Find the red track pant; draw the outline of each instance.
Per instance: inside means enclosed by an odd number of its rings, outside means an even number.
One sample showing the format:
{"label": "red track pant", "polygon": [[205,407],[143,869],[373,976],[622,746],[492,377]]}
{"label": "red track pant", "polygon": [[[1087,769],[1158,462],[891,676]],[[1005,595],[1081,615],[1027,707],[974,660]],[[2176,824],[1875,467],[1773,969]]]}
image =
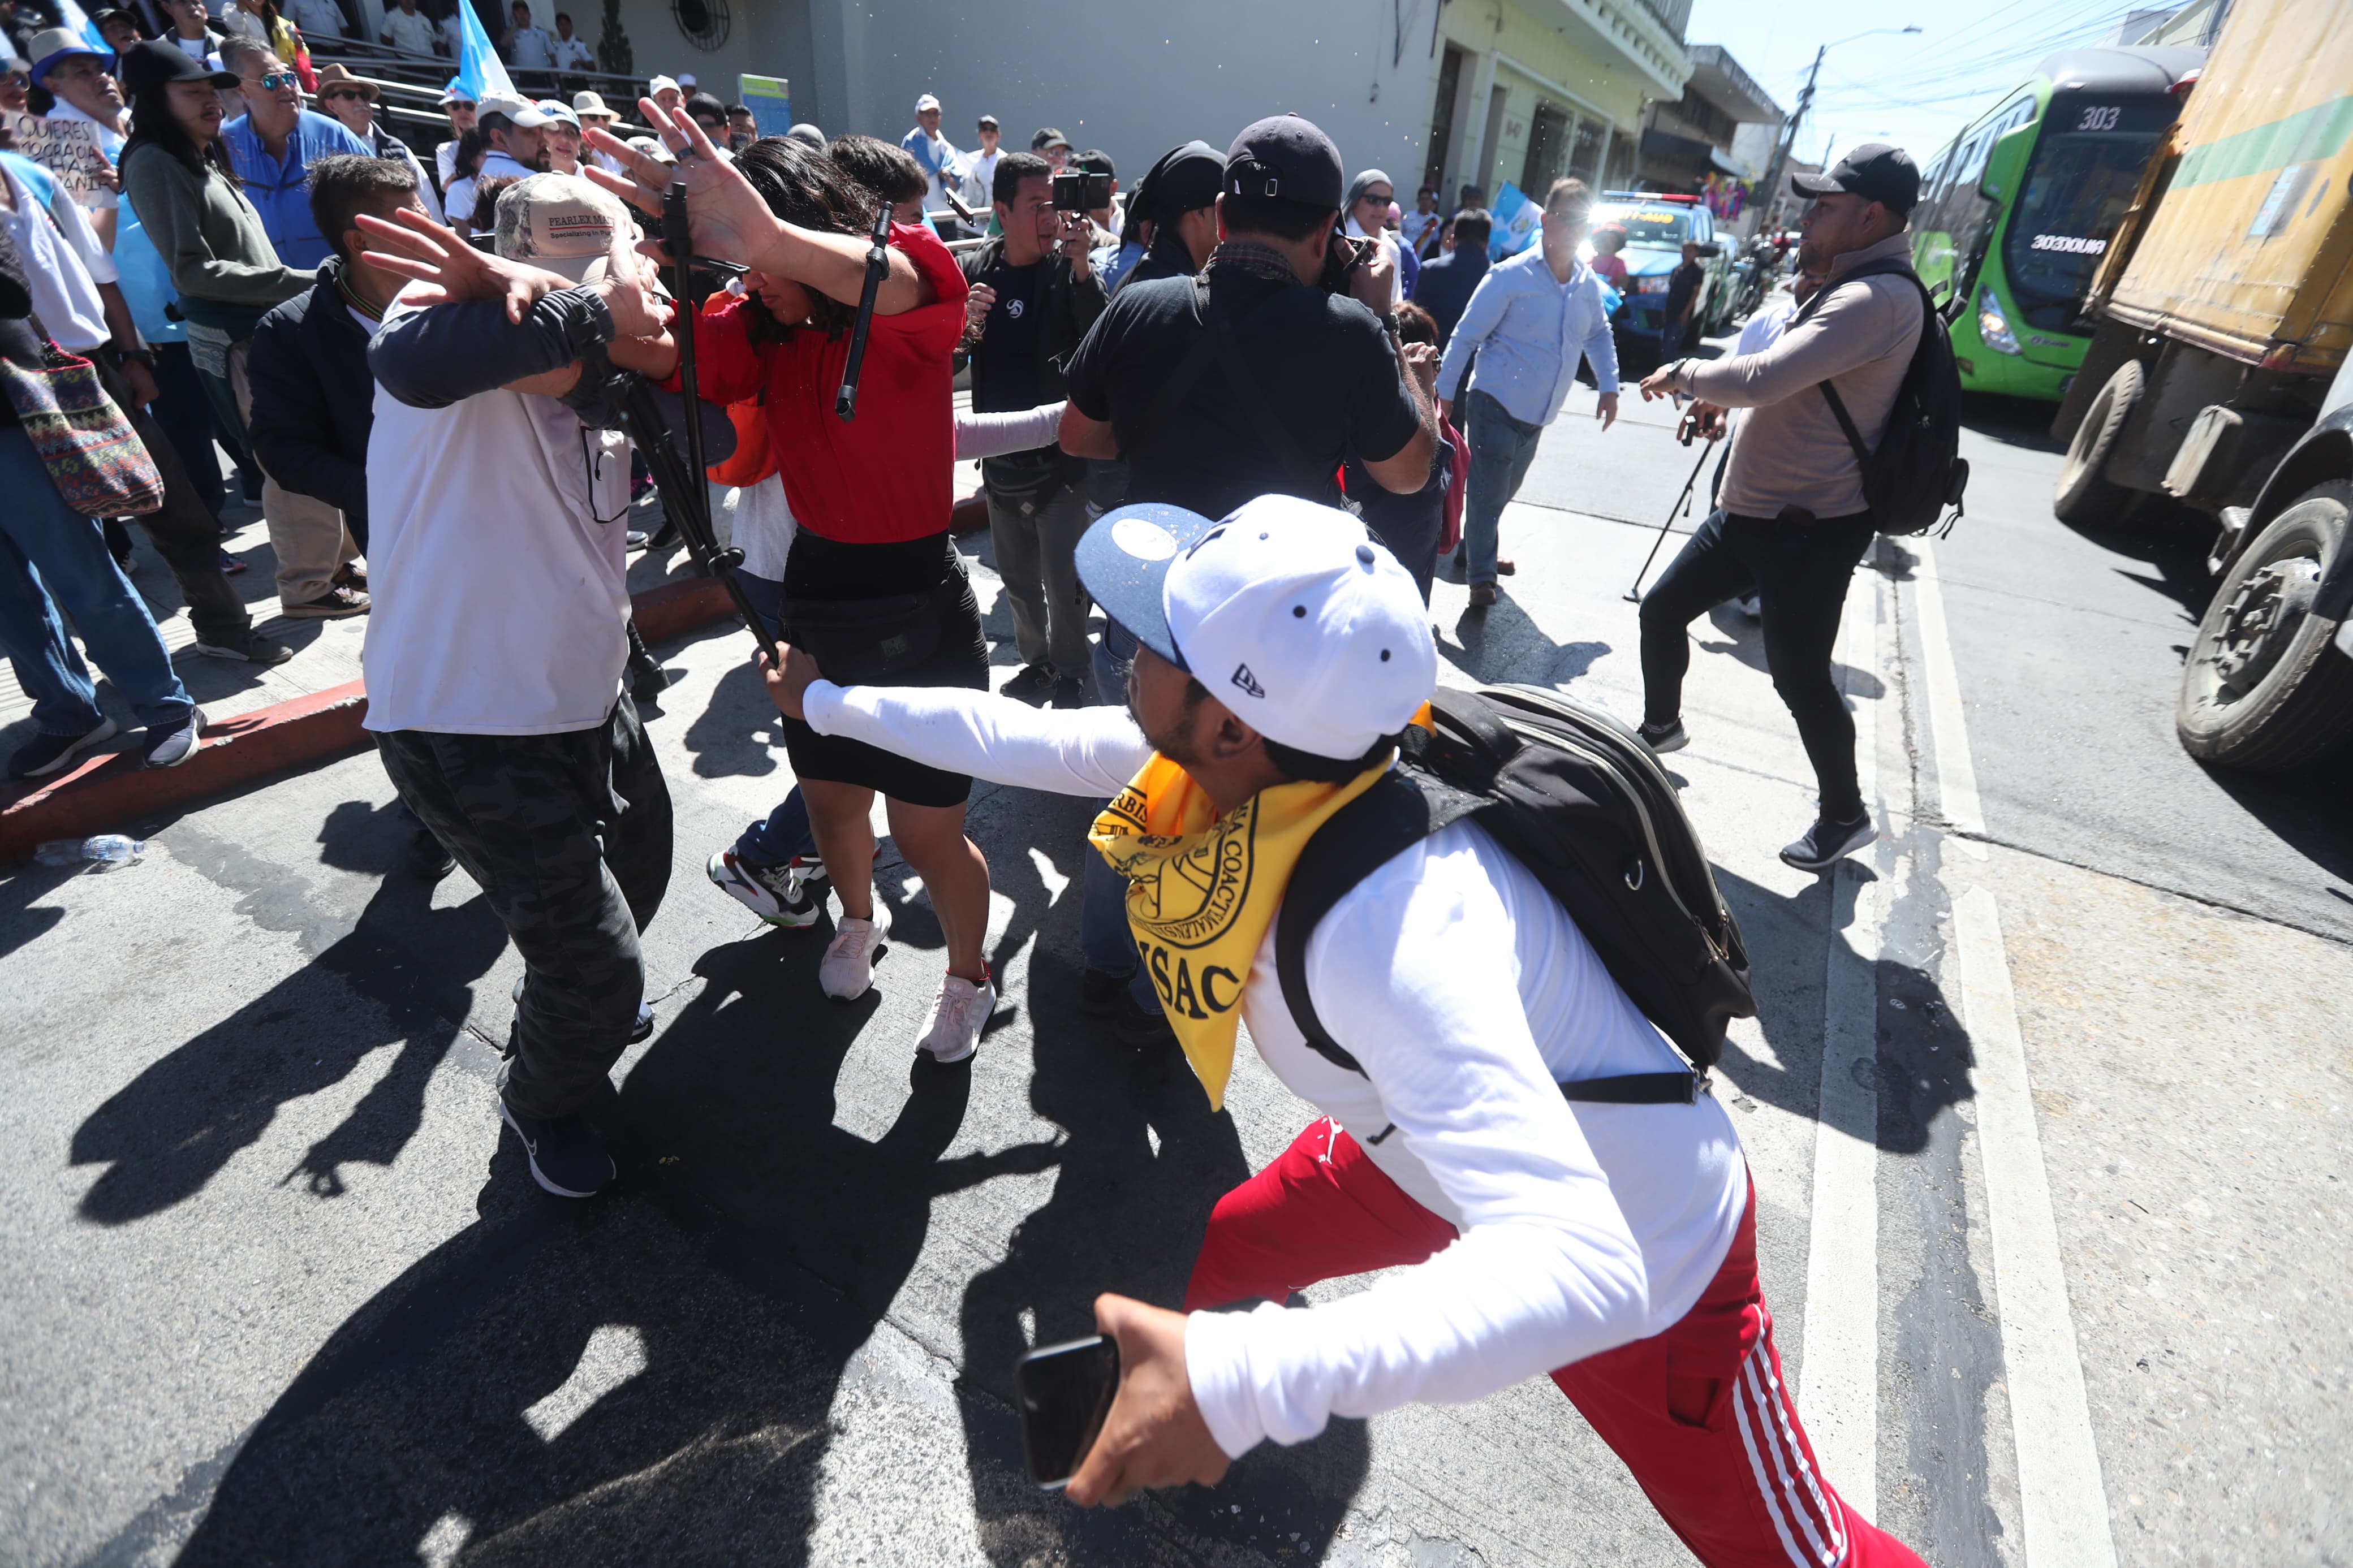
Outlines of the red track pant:
{"label": "red track pant", "polygon": [[[1915,1553],[1847,1509],[1818,1467],[1783,1378],[1756,1267],[1754,1192],[1719,1271],[1699,1302],[1669,1331],[1557,1369],[1550,1375],[1629,1468],[1670,1527],[1708,1568],[1925,1568]],[[1218,1203],[1187,1288],[1188,1311],[1260,1297],[1275,1300],[1326,1279],[1421,1261],[1456,1238],[1455,1227],[1409,1196],[1380,1171],[1349,1135],[1326,1120],[1311,1124],[1281,1157]]]}

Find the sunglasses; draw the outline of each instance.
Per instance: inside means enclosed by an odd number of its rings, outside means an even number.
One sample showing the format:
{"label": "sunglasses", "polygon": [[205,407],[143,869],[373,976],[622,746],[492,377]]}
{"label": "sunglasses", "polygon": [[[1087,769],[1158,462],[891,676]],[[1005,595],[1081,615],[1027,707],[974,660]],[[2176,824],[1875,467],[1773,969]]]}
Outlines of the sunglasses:
{"label": "sunglasses", "polygon": [[[365,101],[365,94],[356,89],[343,89],[326,92],[322,95],[322,101],[331,103],[347,100]],[[269,85],[265,78],[264,86]]]}
{"label": "sunglasses", "polygon": [[299,85],[299,79],[294,74],[288,72],[269,72],[253,79],[250,84],[266,91],[273,91],[284,87]]}

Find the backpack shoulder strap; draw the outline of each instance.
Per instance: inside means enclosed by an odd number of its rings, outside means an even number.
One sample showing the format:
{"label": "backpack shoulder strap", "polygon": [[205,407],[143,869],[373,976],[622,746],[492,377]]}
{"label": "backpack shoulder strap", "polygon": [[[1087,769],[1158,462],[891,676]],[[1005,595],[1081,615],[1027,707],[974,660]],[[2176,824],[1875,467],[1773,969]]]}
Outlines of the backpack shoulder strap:
{"label": "backpack shoulder strap", "polygon": [[1373,869],[1482,804],[1401,763],[1324,823],[1303,850],[1284,889],[1276,929],[1276,965],[1282,996],[1308,1047],[1336,1065],[1362,1075],[1361,1064],[1333,1039],[1315,1011],[1305,974],[1307,944],[1323,918]]}
{"label": "backpack shoulder strap", "polygon": [[[1859,279],[1884,276],[1899,276],[1909,280],[1920,296],[1924,314],[1913,353],[1916,359],[1927,331],[1927,314],[1935,310],[1926,289],[1909,263],[1892,258],[1861,267],[1820,289],[1799,312],[1799,320],[1839,286]],[[1818,384],[1859,463],[1868,468],[1873,451],[1863,441],[1857,426],[1831,380],[1825,379]]]}

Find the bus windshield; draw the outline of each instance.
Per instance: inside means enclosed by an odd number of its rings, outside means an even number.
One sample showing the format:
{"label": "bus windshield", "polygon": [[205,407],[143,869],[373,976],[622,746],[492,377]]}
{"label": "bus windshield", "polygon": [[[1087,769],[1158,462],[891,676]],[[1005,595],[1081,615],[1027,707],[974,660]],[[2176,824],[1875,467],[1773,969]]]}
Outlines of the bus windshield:
{"label": "bus windshield", "polygon": [[1614,226],[1626,231],[1629,245],[1651,247],[1678,247],[1692,237],[1692,215],[1689,211],[1669,204],[1598,205],[1593,210],[1591,223],[1593,229]]}
{"label": "bus windshield", "polygon": [[2096,102],[2084,99],[2055,98],[2044,117],[2044,132],[2032,154],[2007,227],[2001,253],[2012,299],[2028,324],[2049,331],[2080,331],[2076,324],[2084,295],[2138,184],[2147,158],[2178,110],[2171,99]]}

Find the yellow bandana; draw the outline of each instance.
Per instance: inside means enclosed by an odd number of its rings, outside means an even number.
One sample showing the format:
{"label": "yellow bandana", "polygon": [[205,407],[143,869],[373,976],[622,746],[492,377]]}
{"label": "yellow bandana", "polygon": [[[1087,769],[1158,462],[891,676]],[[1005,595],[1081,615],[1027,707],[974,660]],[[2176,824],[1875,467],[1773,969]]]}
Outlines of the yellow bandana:
{"label": "yellow bandana", "polygon": [[1388,758],[1345,784],[1297,781],[1266,789],[1221,818],[1206,795],[1179,765],[1156,753],[1094,823],[1089,839],[1128,883],[1127,912],[1142,962],[1161,996],[1166,1016],[1214,1110],[1219,1107],[1231,1071],[1242,986],[1301,853],[1322,823],[1371,785],[1389,765]]}

